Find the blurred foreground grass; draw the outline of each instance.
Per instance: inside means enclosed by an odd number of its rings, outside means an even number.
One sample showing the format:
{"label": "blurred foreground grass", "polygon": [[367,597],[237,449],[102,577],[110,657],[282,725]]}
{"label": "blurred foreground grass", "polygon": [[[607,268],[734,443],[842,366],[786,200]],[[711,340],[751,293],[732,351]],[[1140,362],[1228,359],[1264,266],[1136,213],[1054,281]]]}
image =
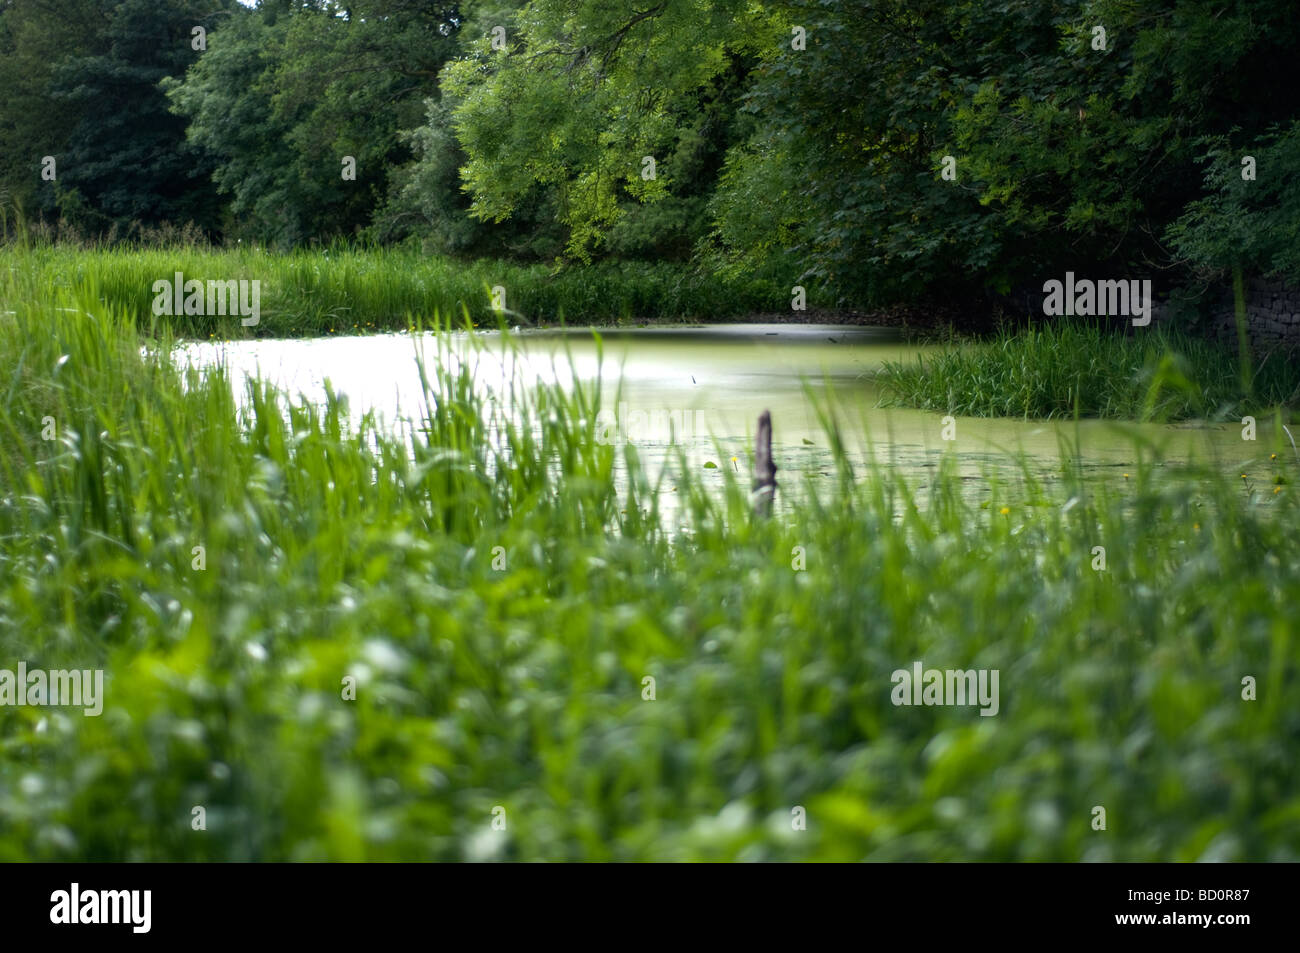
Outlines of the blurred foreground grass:
{"label": "blurred foreground grass", "polygon": [[[1300,860],[1300,551],[1294,481],[1273,494],[1269,475],[1295,471],[1262,444],[1254,488],[1231,474],[1141,466],[1118,492],[1066,471],[1049,484],[1007,487],[987,510],[964,502],[953,467],[919,479],[883,466],[854,474],[840,456],[837,476],[767,523],[753,522],[738,474],[718,494],[686,471],[670,474],[681,508],[671,521],[658,512],[656,482],[634,455],[594,441],[598,393],[551,389],[513,395],[521,419],[492,435],[487,407],[466,376],[429,363],[426,431],[407,441],[349,422],[339,401],[312,408],[256,386],[243,405],[220,370],[179,374],[160,346],[143,351],[133,320],[82,291],[8,282],[0,297],[0,666],[106,670],[104,714],[48,707],[0,707],[0,860],[793,859],[828,860]],[[975,707],[894,707],[890,674],[918,660],[928,668],[1000,670],[1000,713],[982,718]],[[630,469],[629,490],[615,491],[615,465]],[[1106,547],[1107,570],[1094,571],[1094,546]],[[1242,700],[1246,676],[1257,680],[1257,701]],[[191,828],[194,807],[206,810],[206,831]],[[1095,806],[1106,808],[1106,830],[1093,829]]]}

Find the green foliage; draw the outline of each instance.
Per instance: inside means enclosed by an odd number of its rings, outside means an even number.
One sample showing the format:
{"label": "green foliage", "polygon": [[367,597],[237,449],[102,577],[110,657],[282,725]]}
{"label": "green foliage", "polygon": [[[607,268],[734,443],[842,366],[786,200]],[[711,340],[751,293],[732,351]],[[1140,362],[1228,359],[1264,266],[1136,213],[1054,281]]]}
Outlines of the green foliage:
{"label": "green foliage", "polygon": [[137,224],[190,223],[212,228],[217,220],[208,155],[185,141],[185,122],[170,113],[159,85],[166,78],[180,76],[196,58],[190,31],[196,26],[211,28],[218,15],[234,6],[233,0],[216,4],[191,0],[126,0],[113,6],[91,53],[63,57],[54,71],[49,93],[74,103],[80,117],[60,149],[61,168],[57,188],[62,212],[75,224],[92,231],[128,233]]}
{"label": "green foliage", "polygon": [[[858,306],[962,300],[992,316],[1000,299],[1067,271],[1158,274],[1163,293],[1222,277],[1233,268],[1295,278],[1300,211],[1294,181],[1300,89],[1282,82],[1300,50],[1300,21],[1274,0],[1132,2],[1128,0],[850,0],[655,0],[639,6],[592,0],[499,0],[468,4],[372,0],[194,6],[193,0],[117,2],[106,15],[90,0],[10,0],[0,12],[0,223],[58,218],[88,233],[132,236],[192,222],[225,238],[294,247],[344,238],[390,244],[413,239],[435,253],[534,261],[650,258],[817,288],[822,303]],[[184,40],[192,21],[211,25],[208,50],[198,56]],[[1244,184],[1232,174],[1245,153],[1261,159],[1258,182]],[[39,181],[40,156],[60,158],[60,182]],[[356,159],[357,181],[341,177],[343,156]]]}
{"label": "green foliage", "polygon": [[241,12],[209,37],[208,50],[182,81],[165,86],[172,107],[188,120],[187,137],[217,158],[213,179],[219,191],[230,196],[228,227],[232,238],[257,237],[287,243],[304,238],[319,222],[303,220],[309,213],[300,167],[279,147],[291,128],[289,122],[273,114],[270,91],[262,80],[281,49],[287,21],[269,22],[252,12]]}
{"label": "green foliage", "polygon": [[[444,88],[455,100],[453,120],[457,136],[469,158],[461,172],[473,200],[469,212],[480,220],[502,222],[542,189],[554,195],[557,219],[568,229],[566,253],[588,262],[631,204],[661,201],[691,173],[694,155],[706,150],[706,131],[716,123],[708,105],[720,92],[738,46],[746,37],[744,6],[730,1],[700,4],[694,0],[661,0],[636,13],[593,0],[577,4],[535,0],[505,25],[509,48],[494,51],[490,35],[479,40],[445,71]],[[656,175],[652,180],[642,176],[644,156],[656,158]]]}
{"label": "green foliage", "polygon": [[[1300,178],[1300,120],[1285,127],[1274,128],[1251,145],[1232,147],[1228,137],[1202,140],[1206,197],[1191,203],[1182,217],[1169,228],[1168,237],[1175,247],[1202,271],[1219,276],[1237,266],[1257,273],[1293,277],[1300,274],[1300,192],[1294,185]],[[1243,178],[1243,160],[1248,156],[1255,160],[1255,179]]]}
{"label": "green foliage", "polygon": [[412,246],[369,251],[340,245],[325,251],[270,253],[256,245],[219,250],[199,246],[127,247],[81,251],[60,247],[10,248],[5,253],[15,272],[81,293],[150,323],[155,283],[182,271],[187,280],[259,280],[261,317],[257,327],[243,328],[238,318],[178,316],[155,319],[173,333],[189,337],[293,336],[403,330],[436,314],[466,316],[473,322],[496,328],[499,317],[492,309],[490,288],[505,287],[509,323],[612,323],[635,320],[736,317],[788,307],[789,290],[773,277],[721,275],[703,267],[686,270],[670,263],[606,262],[563,269],[488,259],[468,262],[424,254]]}
{"label": "green foliage", "polygon": [[[1140,449],[1132,480],[1114,486],[1068,469],[1048,482],[989,483],[991,507],[974,506],[947,464],[917,480],[882,463],[853,478],[847,459],[835,459],[842,479],[754,523],[743,486],[720,467],[721,489],[686,468],[668,473],[682,506],[671,518],[660,510],[657,477],[594,438],[598,391],[515,390],[504,426],[440,336],[426,366],[425,430],[401,439],[348,417],[340,401],[309,407],[256,383],[237,400],[222,369],[177,374],[165,341],[144,342],[130,316],[90,295],[21,273],[1,278],[0,423],[0,657],[46,668],[104,668],[107,702],[99,718],[66,709],[0,706],[0,858],[8,860],[758,860],[1295,861],[1300,858],[1300,657],[1292,623],[1300,589],[1296,499],[1288,485],[1259,499],[1242,491],[1240,471],[1163,468]],[[930,667],[999,669],[1000,715],[986,718],[970,707],[894,707],[890,673],[919,659]],[[807,547],[806,571],[790,571],[793,545]],[[1108,570],[1091,570],[1094,545],[1108,548]],[[1107,831],[1091,830],[1094,805],[1107,808]],[[489,829],[496,805],[507,808],[507,831]],[[791,807],[807,809],[807,831],[792,830]],[[206,831],[191,830],[193,806],[206,807]],[[1245,674],[1257,679],[1257,701],[1241,699]],[[57,420],[57,440],[40,439],[43,417]],[[1263,456],[1244,463],[1253,478],[1269,472]],[[192,569],[194,545],[206,547],[206,570]],[[356,677],[356,700],[342,699],[343,677]],[[492,570],[493,547],[506,548],[506,569]],[[656,678],[656,701],[642,700],[645,676]]]}
{"label": "green foliage", "polygon": [[[65,58],[87,55],[99,31],[100,13],[98,0],[13,0],[0,6],[0,194],[0,208],[11,214],[21,210],[30,218],[57,213],[56,185],[41,179],[41,159],[48,154],[62,159],[68,137],[84,115],[85,103],[52,96],[55,69]],[[59,29],[50,29],[51,19],[59,22]]]}
{"label": "green foliage", "polygon": [[[215,178],[222,191],[232,196],[228,234],[287,246],[360,232],[389,194],[391,173],[412,157],[399,132],[420,123],[426,98],[435,93],[438,71],[455,50],[459,14],[455,4],[414,4],[401,0],[368,0],[345,4],[318,2],[282,10],[272,7],[242,12],[211,37],[209,52],[169,93],[177,111],[189,119],[189,137],[221,160]],[[342,178],[344,156],[355,159],[356,181]]]}
{"label": "green foliage", "polygon": [[1046,418],[1079,416],[1163,421],[1190,418],[1237,419],[1279,405],[1300,405],[1300,367],[1285,353],[1270,354],[1255,372],[1254,391],[1248,394],[1237,371],[1238,354],[1219,346],[1162,330],[1127,337],[1094,324],[1056,322],[1016,329],[1003,328],[992,342],[964,342],[908,363],[886,362],[879,378],[891,403],[960,415],[984,417],[1015,416]]}
{"label": "green foliage", "polygon": [[[1293,115],[1300,102],[1294,94],[1276,94],[1266,77],[1293,57],[1300,33],[1272,4],[1245,2],[1217,11],[1196,3],[1165,3],[1154,9],[1125,2],[1101,2],[1066,6],[1022,5],[1027,21],[1013,34],[1022,37],[1021,56],[1000,61],[991,75],[975,78],[975,93],[957,108],[953,129],[956,146],[979,189],[981,202],[994,208],[1016,236],[1014,269],[1026,278],[1036,278],[1048,261],[1082,267],[1103,264],[1121,268],[1168,260],[1158,241],[1162,228],[1197,194],[1190,171],[1193,138],[1237,123],[1256,131],[1277,115]],[[1105,49],[1095,48],[1093,29],[1105,27]]]}
{"label": "green foliage", "polygon": [[[786,260],[793,264],[792,278],[836,289],[841,302],[913,300],[939,294],[1002,293],[1067,269],[1174,264],[1158,239],[1166,226],[1198,197],[1193,168],[1193,139],[1235,126],[1259,134],[1300,105],[1295,91],[1268,78],[1284,71],[1300,45],[1297,24],[1266,0],[1243,0],[1227,12],[1175,0],[1150,8],[1123,2],[1057,4],[863,0],[851,4],[769,3],[742,13],[726,3],[699,4],[694,45],[676,32],[687,15],[669,3],[647,7],[646,15],[533,3],[520,18],[509,52],[490,50],[486,41],[450,67],[446,87],[456,95],[455,130],[468,158],[463,171],[475,216],[497,222],[516,215],[520,202],[540,191],[555,197],[557,219],[569,229],[569,252],[580,257],[621,248],[618,226],[637,204],[680,197],[680,179],[666,176],[661,191],[644,195],[628,180],[628,152],[652,148],[668,116],[670,133],[687,130],[728,62],[741,95],[723,97],[731,111],[722,159],[696,193],[707,200],[714,249],[741,269]],[[956,182],[938,175],[946,155],[956,160]],[[807,49],[792,48],[792,28],[806,31]],[[679,64],[681,43],[695,51],[691,69]],[[1094,27],[1104,25],[1105,48],[1094,48]]]}

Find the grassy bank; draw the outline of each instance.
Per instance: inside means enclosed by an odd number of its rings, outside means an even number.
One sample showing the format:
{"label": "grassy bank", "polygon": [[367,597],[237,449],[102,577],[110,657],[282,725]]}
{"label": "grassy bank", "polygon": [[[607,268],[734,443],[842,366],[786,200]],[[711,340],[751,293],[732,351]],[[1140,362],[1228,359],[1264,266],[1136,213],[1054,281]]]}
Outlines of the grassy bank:
{"label": "grassy bank", "polygon": [[277,253],[254,249],[217,250],[203,247],[86,249],[69,247],[0,245],[0,268],[38,290],[55,285],[149,321],[156,280],[172,281],[175,271],[198,281],[259,280],[262,316],[257,327],[243,327],[238,318],[189,316],[161,319],[174,333],[188,337],[303,336],[404,329],[415,319],[466,314],[474,321],[497,326],[491,295],[494,288],[504,288],[507,321],[521,324],[558,322],[606,324],[632,320],[724,319],[753,313],[789,310],[791,281],[786,277],[731,278],[670,263],[608,263],[557,271],[547,266],[488,261],[465,262],[423,255],[408,247],[372,251],[345,248]]}
{"label": "grassy bank", "polygon": [[[655,475],[593,439],[597,393],[516,394],[526,421],[489,443],[485,407],[465,378],[428,366],[428,428],[408,442],[345,423],[340,405],[297,406],[260,387],[241,411],[219,371],[179,377],[163,357],[142,357],[134,319],[86,291],[34,297],[7,285],[0,325],[0,668],[104,669],[106,698],[98,718],[70,708],[0,706],[0,860],[776,859],[1300,860],[1300,571],[1295,493],[1256,491],[1232,475],[1140,467],[1119,492],[1099,491],[1069,470],[1047,486],[1002,487],[987,510],[966,503],[950,467],[919,479],[886,467],[840,477],[767,523],[755,523],[732,474],[719,494],[688,470],[669,476],[683,507],[674,521],[659,515]],[[999,670],[1000,710],[893,705],[891,673],[918,660],[928,668]],[[1254,481],[1283,464],[1262,447]],[[615,492],[614,466],[630,469],[630,491]],[[1245,677],[1256,680],[1256,700],[1242,700]]]}
{"label": "grassy bank", "polygon": [[1229,419],[1279,406],[1300,406],[1300,363],[1294,355],[1274,353],[1254,368],[1249,391],[1242,383],[1238,354],[1215,344],[1156,329],[1142,329],[1127,337],[1091,326],[1055,321],[1013,330],[1002,330],[992,341],[957,343],[911,362],[887,362],[879,378],[888,403],[959,415],[983,417],[1092,417],[1151,420],[1195,418]]}

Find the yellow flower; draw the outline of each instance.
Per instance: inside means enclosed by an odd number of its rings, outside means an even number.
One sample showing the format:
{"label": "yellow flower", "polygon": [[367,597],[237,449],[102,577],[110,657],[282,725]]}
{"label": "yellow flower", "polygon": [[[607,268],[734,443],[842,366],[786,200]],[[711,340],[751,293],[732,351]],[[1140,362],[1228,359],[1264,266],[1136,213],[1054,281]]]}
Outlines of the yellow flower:
{"label": "yellow flower", "polygon": [[1194,523],[1193,527],[1195,531],[1199,532],[1200,531],[1200,527],[1199,523]]}
{"label": "yellow flower", "polygon": [[1010,513],[1010,509],[1007,507],[1003,507],[1000,511],[1000,515],[1007,515]]}
{"label": "yellow flower", "polygon": [[1275,495],[1276,494],[1281,492],[1281,486],[1275,486],[1273,491]]}
{"label": "yellow flower", "polygon": [[1274,453],[1270,455],[1270,459],[1272,460],[1276,460],[1277,459],[1277,455],[1278,454]]}
{"label": "yellow flower", "polygon": [[1124,479],[1129,479],[1130,475],[1131,474],[1125,473],[1123,475]]}

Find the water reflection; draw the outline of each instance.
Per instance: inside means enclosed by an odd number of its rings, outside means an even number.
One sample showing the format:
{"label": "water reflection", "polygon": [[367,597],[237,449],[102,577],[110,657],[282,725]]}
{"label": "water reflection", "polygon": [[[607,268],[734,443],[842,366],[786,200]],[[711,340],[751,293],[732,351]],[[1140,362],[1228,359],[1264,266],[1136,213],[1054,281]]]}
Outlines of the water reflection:
{"label": "water reflection", "polygon": [[1058,469],[1063,445],[1099,478],[1120,478],[1142,452],[1168,461],[1207,460],[1231,468],[1252,457],[1237,425],[1181,425],[957,418],[946,441],[941,413],[881,408],[874,374],[885,360],[909,359],[927,348],[904,342],[895,330],[835,326],[746,324],[695,328],[601,329],[599,346],[590,329],[528,331],[512,335],[513,348],[497,332],[455,335],[441,348],[432,333],[186,344],[181,355],[201,366],[225,360],[242,392],[242,378],[253,373],[290,392],[323,401],[326,381],[348,398],[353,417],[372,411],[390,428],[403,428],[420,419],[423,402],[415,355],[422,352],[432,367],[439,359],[468,362],[475,370],[477,386],[503,406],[512,374],[525,388],[546,380],[570,387],[573,380],[602,381],[605,410],[599,422],[609,440],[631,442],[654,472],[676,454],[668,451],[675,439],[691,466],[720,483],[722,468],[742,467],[759,412],[772,410],[774,443],[787,490],[793,475],[825,473],[830,458],[816,403],[832,406],[841,421],[846,448],[859,461],[869,455],[925,473],[945,453],[955,454],[963,475],[976,479],[972,492],[988,494],[987,480],[1000,471],[1013,480],[1023,452],[1046,477]]}

